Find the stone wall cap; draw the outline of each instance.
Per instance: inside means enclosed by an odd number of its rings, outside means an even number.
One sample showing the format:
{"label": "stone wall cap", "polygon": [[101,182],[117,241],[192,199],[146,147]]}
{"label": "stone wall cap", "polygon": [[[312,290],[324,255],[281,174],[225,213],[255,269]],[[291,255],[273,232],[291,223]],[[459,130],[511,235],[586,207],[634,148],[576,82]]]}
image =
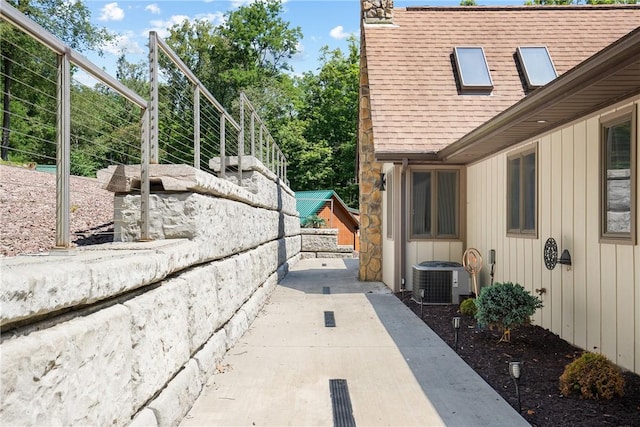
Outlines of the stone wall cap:
{"label": "stone wall cap", "polygon": [[337,229],[329,229],[307,228],[301,228],[299,233],[306,235],[337,235],[339,230]]}

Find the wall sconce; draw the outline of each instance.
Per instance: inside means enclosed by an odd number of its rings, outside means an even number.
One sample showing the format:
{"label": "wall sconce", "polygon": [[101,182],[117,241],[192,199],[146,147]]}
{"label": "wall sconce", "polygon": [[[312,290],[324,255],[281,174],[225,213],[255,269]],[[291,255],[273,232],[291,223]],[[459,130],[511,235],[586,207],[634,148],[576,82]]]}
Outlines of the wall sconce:
{"label": "wall sconce", "polygon": [[563,265],[567,265],[569,271],[572,264],[571,257],[569,252],[567,249],[563,250],[563,251],[559,259],[558,256],[558,250],[556,242],[553,238],[548,238],[545,244],[544,249],[544,260],[546,268],[552,271],[558,263]]}
{"label": "wall sconce", "polygon": [[457,351],[458,343],[458,332],[460,328],[460,317],[453,317],[453,322],[452,320],[455,335],[454,336],[454,350]]}
{"label": "wall sconce", "polygon": [[518,412],[521,413],[521,403],[519,391],[519,386],[518,382],[520,378],[521,374],[521,368],[522,362],[518,361],[509,362],[509,373],[515,384],[516,393],[518,404]]}
{"label": "wall sconce", "polygon": [[380,191],[385,191],[386,189],[386,176],[384,172],[380,172],[379,187]]}

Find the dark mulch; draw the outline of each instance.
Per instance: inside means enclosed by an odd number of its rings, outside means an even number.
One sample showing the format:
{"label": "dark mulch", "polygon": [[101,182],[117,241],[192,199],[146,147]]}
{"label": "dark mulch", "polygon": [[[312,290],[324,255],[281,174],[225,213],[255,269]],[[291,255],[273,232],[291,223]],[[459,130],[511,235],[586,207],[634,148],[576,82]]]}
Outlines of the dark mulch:
{"label": "dark mulch", "polygon": [[[423,310],[425,323],[448,344],[454,349],[455,335],[451,320],[456,316],[461,316],[461,327],[458,334],[457,354],[510,404],[517,409],[518,403],[515,392],[515,385],[508,372],[508,361],[523,361],[522,376],[519,382],[522,416],[534,426],[640,426],[640,376],[629,372],[623,372],[626,381],[625,396],[608,401],[584,400],[577,396],[563,397],[559,391],[559,378],[567,365],[584,351],[571,345],[552,332],[535,325],[531,325],[513,330],[510,343],[499,342],[501,333],[476,327],[473,318],[459,315],[458,305],[425,305]],[[400,293],[396,295],[420,317],[420,305],[411,300],[410,292],[405,292],[403,297]]]}

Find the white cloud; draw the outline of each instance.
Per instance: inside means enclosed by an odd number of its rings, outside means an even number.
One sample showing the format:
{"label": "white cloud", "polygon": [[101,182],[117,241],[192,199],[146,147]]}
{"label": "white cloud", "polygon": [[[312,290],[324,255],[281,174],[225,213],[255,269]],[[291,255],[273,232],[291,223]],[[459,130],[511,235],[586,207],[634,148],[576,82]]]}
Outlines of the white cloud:
{"label": "white cloud", "polygon": [[145,11],[147,11],[153,14],[160,14],[161,12],[161,11],[158,5],[154,3],[146,6],[145,7]]}
{"label": "white cloud", "polygon": [[351,33],[345,32],[343,26],[337,26],[330,31],[330,36],[335,39],[342,40],[340,39],[345,39],[352,35],[354,33]]}
{"label": "white cloud", "polygon": [[199,20],[208,21],[215,25],[218,25],[224,22],[224,14],[221,12],[214,12],[216,13],[199,14],[191,18],[185,15],[173,15],[167,20],[154,20],[150,21],[152,28],[145,30],[144,35],[146,36],[149,31],[155,31],[160,37],[165,38],[169,35],[169,29],[175,25],[181,25],[184,21]]}
{"label": "white cloud", "polygon": [[250,4],[256,0],[232,0],[231,3],[232,8],[236,9],[242,6],[246,6]]}
{"label": "white cloud", "polygon": [[197,20],[203,20],[208,21],[215,25],[219,25],[223,23],[224,23],[225,19],[224,13],[222,12],[214,12],[216,13],[199,14],[195,16],[196,21]]}
{"label": "white cloud", "polygon": [[101,21],[119,21],[123,20],[125,15],[124,10],[120,8],[116,2],[112,3],[107,3],[101,10],[101,14],[98,19]]}
{"label": "white cloud", "polygon": [[103,48],[105,52],[110,53],[114,55],[119,55],[123,52],[127,54],[141,54],[145,52],[135,39],[134,39],[135,35],[131,32],[126,32],[128,33],[115,35],[113,40],[105,44]]}
{"label": "white cloud", "polygon": [[144,34],[147,34],[148,31],[156,31],[159,36],[165,38],[169,35],[168,29],[176,25],[182,24],[184,21],[189,20],[189,17],[185,15],[173,15],[167,20],[154,20],[150,21],[152,28],[148,29]]}

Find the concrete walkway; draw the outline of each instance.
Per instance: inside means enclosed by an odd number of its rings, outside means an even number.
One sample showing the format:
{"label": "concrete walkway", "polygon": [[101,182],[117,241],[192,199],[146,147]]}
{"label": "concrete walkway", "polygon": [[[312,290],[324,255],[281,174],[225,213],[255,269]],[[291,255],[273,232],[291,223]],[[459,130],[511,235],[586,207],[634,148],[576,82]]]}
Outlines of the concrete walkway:
{"label": "concrete walkway", "polygon": [[[220,373],[213,376],[181,426],[434,426],[526,426],[526,421],[468,366],[449,347],[382,284],[357,281],[357,260],[312,259],[299,262],[276,289],[264,309],[244,336],[227,354],[219,367]],[[347,400],[337,392],[330,393],[330,380],[346,380]],[[336,327],[325,327],[325,312],[333,312]]]}

